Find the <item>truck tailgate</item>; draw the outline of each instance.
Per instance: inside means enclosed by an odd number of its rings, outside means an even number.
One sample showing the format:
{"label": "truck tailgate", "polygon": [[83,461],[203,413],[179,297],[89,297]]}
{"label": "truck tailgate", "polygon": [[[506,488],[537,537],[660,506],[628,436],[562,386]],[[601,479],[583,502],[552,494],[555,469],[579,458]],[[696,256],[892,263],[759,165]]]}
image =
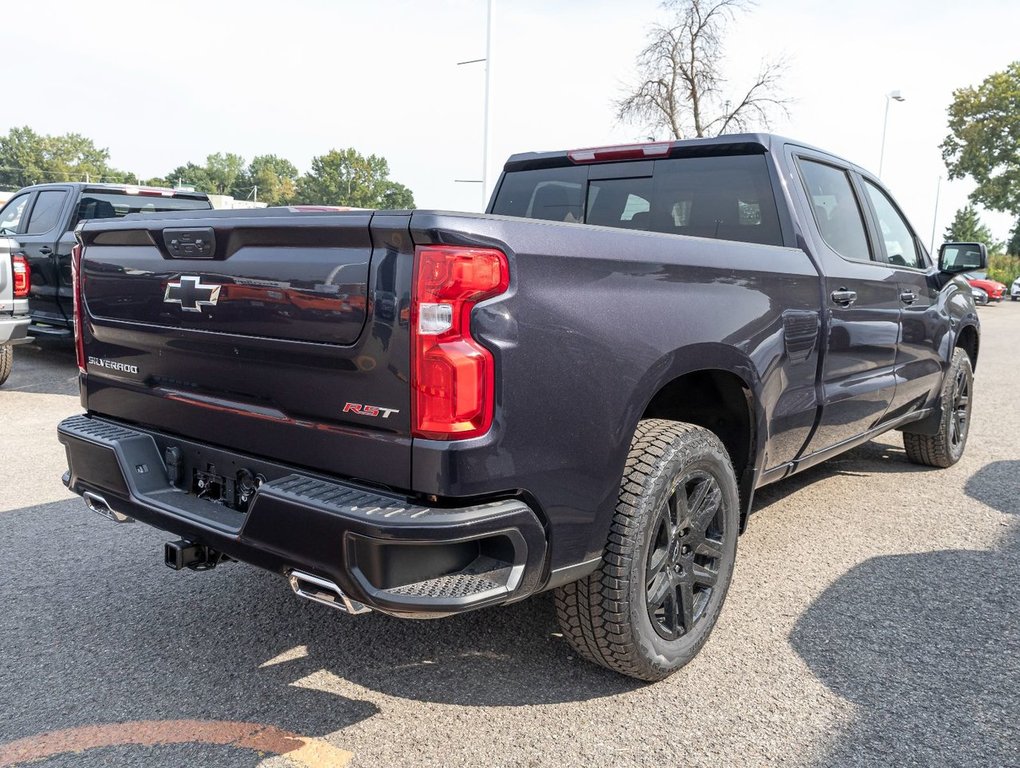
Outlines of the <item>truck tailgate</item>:
{"label": "truck tailgate", "polygon": [[79,232],[84,245],[81,267],[86,368],[83,401],[89,411],[256,455],[396,488],[408,488],[410,475],[410,417],[408,313],[413,257],[406,216],[368,213],[309,213],[270,209],[257,212],[226,212],[89,222]]}

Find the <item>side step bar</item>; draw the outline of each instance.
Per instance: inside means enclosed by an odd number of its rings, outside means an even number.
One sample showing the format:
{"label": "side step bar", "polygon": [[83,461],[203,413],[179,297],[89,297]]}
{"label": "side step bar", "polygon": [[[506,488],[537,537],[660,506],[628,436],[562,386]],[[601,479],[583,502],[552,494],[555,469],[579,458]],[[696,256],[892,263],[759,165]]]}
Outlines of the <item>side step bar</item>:
{"label": "side step bar", "polygon": [[372,610],[361,603],[350,599],[334,582],[297,570],[292,570],[288,575],[288,579],[293,592],[298,596],[317,603],[323,604],[349,614],[363,614]]}

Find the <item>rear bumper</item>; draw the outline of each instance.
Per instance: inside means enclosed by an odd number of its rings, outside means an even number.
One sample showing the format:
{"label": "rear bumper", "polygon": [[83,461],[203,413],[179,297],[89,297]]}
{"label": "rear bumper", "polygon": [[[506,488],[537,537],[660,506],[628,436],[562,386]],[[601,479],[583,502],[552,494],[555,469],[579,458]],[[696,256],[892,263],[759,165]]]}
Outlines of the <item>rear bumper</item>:
{"label": "rear bumper", "polygon": [[[405,617],[433,618],[520,599],[540,589],[544,576],[547,544],[544,529],[532,508],[516,499],[452,508],[425,507],[400,496],[386,494],[259,459],[88,416],[74,416],[58,426],[59,441],[66,447],[69,469],[64,481],[73,492],[103,499],[114,513],[144,522],[237,559],[286,575],[300,572],[334,582],[349,598],[377,611]],[[266,477],[244,513],[188,493],[186,480],[171,484],[163,459],[168,448],[179,449],[183,466],[215,464],[221,473],[246,469]]]}
{"label": "rear bumper", "polygon": [[28,315],[20,316],[8,316],[0,315],[0,344],[14,344],[23,343],[27,337],[27,333],[30,321]]}

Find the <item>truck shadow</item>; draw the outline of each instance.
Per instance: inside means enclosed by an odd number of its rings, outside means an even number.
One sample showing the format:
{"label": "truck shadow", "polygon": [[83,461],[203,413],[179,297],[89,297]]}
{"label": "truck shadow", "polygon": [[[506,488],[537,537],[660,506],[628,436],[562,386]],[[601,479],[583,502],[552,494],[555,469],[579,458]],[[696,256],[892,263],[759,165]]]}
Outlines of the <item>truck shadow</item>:
{"label": "truck shadow", "polygon": [[903,448],[876,441],[870,441],[846,452],[779,482],[758,489],[755,494],[754,511],[759,510],[823,479],[839,475],[861,477],[877,473],[916,473],[938,471],[932,468],[910,463]]}
{"label": "truck shadow", "polygon": [[[161,548],[168,535],[141,525],[114,526],[84,509],[78,499],[0,513],[4,557],[0,565],[0,631],[4,648],[0,661],[0,741],[86,724],[155,719],[213,719],[264,723],[309,736],[324,736],[378,713],[378,695],[461,705],[512,706],[592,699],[631,690],[640,684],[577,659],[557,632],[551,600],[543,596],[506,608],[486,610],[439,622],[409,622],[374,614],[352,617],[294,598],[282,577],[233,563],[206,573],[172,572],[161,565]],[[299,682],[311,675],[320,680],[311,688]]]}
{"label": "truck shadow", "polygon": [[66,342],[37,341],[15,347],[13,368],[9,380],[0,388],[0,392],[24,392],[38,394],[67,395],[78,397],[78,376],[74,346]]}
{"label": "truck shadow", "polygon": [[[1020,581],[1020,522],[1018,518],[1005,527],[999,546],[991,550],[949,550],[918,554],[876,557],[855,567],[826,590],[800,618],[790,636],[792,646],[824,684],[857,707],[857,718],[818,761],[819,765],[947,765],[951,764],[1020,765],[1020,724],[1016,718],[1017,692],[1020,688],[1020,625],[1016,624],[1018,585]],[[966,494],[1006,514],[1020,515],[1020,461],[1001,461],[989,464],[968,479]]]}

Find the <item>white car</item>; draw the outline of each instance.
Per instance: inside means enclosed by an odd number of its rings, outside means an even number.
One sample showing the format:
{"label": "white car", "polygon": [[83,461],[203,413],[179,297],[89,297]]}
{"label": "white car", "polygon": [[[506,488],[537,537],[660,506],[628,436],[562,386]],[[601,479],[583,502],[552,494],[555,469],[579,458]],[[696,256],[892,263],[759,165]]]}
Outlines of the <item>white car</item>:
{"label": "white car", "polygon": [[1015,301],[1020,300],[1020,276],[1012,283],[1010,294],[1011,301]]}

